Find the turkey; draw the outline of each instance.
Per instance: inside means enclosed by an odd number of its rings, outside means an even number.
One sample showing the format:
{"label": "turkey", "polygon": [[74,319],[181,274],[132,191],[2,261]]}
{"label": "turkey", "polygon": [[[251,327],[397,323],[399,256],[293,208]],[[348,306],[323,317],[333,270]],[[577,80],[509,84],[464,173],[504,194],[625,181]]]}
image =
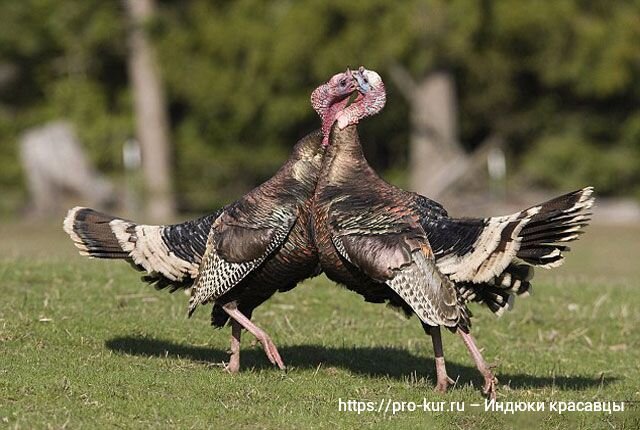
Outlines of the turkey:
{"label": "turkey", "polygon": [[528,293],[534,266],[555,267],[563,263],[563,252],[569,250],[565,243],[577,238],[590,219],[590,209],[593,203],[592,188],[585,188],[508,216],[480,219],[452,219],[441,205],[418,194],[402,190],[383,181],[368,164],[363,154],[356,128],[359,119],[378,113],[387,101],[384,85],[378,73],[361,68],[354,75],[358,81],[360,93],[354,103],[337,113],[335,126],[324,124],[322,129],[332,131],[316,189],[312,210],[314,236],[322,269],[329,278],[364,297],[365,301],[377,303],[386,302],[405,311],[407,315],[417,314],[426,333],[431,334],[436,364],[437,390],[445,392],[451,382],[446,372],[440,329],[442,325],[460,336],[484,378],[483,393],[495,399],[497,381],[480,353],[470,332],[471,318],[467,303],[474,300],[485,304],[498,315],[513,304],[513,296]]}
{"label": "turkey", "polygon": [[[64,221],[64,228],[83,255],[95,258],[125,259],[139,270],[147,272],[143,279],[160,289],[169,288],[171,292],[192,286],[189,312],[190,316],[198,304],[213,302],[212,325],[222,327],[230,318],[231,332],[231,353],[227,370],[234,373],[239,371],[241,326],[253,334],[260,342],[272,363],[284,369],[284,364],[272,340],[265,332],[250,321],[253,310],[276,292],[291,290],[298,282],[320,274],[317,253],[309,232],[309,210],[324,152],[322,132],[318,130],[301,139],[295,146],[291,156],[274,176],[235,202],[203,218],[171,226],[142,225],[85,208],[78,207],[70,210]],[[314,98],[323,118],[342,109],[357,86],[350,72],[336,74],[329,82],[314,91]]]}

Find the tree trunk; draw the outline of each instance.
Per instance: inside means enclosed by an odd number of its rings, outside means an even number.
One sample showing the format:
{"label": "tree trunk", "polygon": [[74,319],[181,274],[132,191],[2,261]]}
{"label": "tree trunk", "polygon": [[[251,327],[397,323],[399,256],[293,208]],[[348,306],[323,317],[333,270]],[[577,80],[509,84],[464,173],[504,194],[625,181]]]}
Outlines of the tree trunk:
{"label": "tree trunk", "polygon": [[165,99],[152,47],[145,32],[144,26],[154,14],[155,4],[153,0],[125,0],[131,23],[129,42],[130,51],[128,60],[130,80],[132,84],[137,135],[142,151],[142,166],[146,192],[146,215],[154,222],[166,221],[174,215],[175,205],[172,191],[171,162],[168,119]]}
{"label": "tree trunk", "polygon": [[411,101],[410,169],[410,185],[413,190],[427,196],[435,197],[438,191],[431,186],[435,178],[441,175],[444,169],[454,160],[464,154],[458,143],[457,128],[457,107],[454,81],[451,75],[445,72],[433,72],[416,85]]}
{"label": "tree trunk", "polygon": [[391,78],[410,105],[411,132],[410,137],[410,189],[434,199],[447,187],[459,178],[459,173],[450,171],[450,165],[467,156],[458,141],[457,128],[457,108],[454,77],[446,71],[435,71],[430,73],[418,84],[403,67],[397,64],[392,64],[389,71]]}

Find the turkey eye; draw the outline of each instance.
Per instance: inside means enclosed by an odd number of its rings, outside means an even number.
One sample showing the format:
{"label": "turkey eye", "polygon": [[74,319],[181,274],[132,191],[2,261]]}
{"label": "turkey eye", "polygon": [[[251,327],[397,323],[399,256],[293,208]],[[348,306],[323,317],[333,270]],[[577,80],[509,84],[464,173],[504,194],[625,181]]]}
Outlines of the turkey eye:
{"label": "turkey eye", "polygon": [[339,82],[339,83],[341,87],[344,87],[346,85],[346,81],[344,79]]}

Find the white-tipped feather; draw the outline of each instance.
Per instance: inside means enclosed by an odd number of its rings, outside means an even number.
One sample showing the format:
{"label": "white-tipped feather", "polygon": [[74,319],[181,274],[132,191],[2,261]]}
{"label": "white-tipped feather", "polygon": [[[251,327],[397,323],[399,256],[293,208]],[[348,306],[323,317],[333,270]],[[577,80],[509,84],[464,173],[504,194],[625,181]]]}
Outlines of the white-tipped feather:
{"label": "white-tipped feather", "polygon": [[505,307],[500,307],[493,313],[498,317],[502,317],[505,311]]}
{"label": "white-tipped feather", "polygon": [[521,281],[517,279],[515,279],[512,284],[510,290],[514,292],[517,292],[521,285]]}
{"label": "white-tipped feather", "polygon": [[[538,264],[535,266],[547,269],[559,267],[564,264],[564,256],[563,258],[562,253],[559,249],[555,249],[547,254],[540,257],[540,260],[544,262],[542,264]],[[544,263],[545,260],[550,260],[554,260],[549,262]]]}
{"label": "white-tipped feather", "polygon": [[82,240],[77,234],[74,230],[74,224],[77,212],[85,208],[77,206],[69,210],[63,222],[63,230],[69,235],[73,242],[75,246],[79,249],[79,253],[84,256],[90,256],[87,248],[84,244]]}
{"label": "white-tipped feather", "polygon": [[109,224],[112,231],[116,237],[121,247],[124,251],[129,252],[133,251],[135,246],[133,241],[130,241],[131,236],[132,235],[125,230],[133,225],[133,224],[120,219],[113,219]]}
{"label": "white-tipped feather", "polygon": [[[512,311],[515,304],[515,294],[509,294],[507,298],[507,302],[502,306],[497,309],[494,313],[495,316],[499,318],[503,316],[506,310],[507,311]],[[500,303],[504,303],[504,301],[501,297]]]}
{"label": "white-tipped feather", "polygon": [[574,234],[555,240],[558,242],[567,242],[572,241],[578,238],[579,236],[579,234]]}
{"label": "white-tipped feather", "polygon": [[594,199],[591,197],[593,193],[594,189],[592,186],[591,186],[584,188],[581,196],[578,202],[578,204],[587,202],[584,206],[584,207],[588,208],[592,207],[594,203]]}
{"label": "white-tipped feather", "polygon": [[112,231],[116,237],[120,245],[124,251],[128,252],[134,263],[143,267],[147,272],[152,273],[157,272],[173,281],[181,281],[187,274],[193,277],[197,277],[198,265],[178,258],[174,253],[169,250],[161,236],[161,226],[136,225],[133,235],[126,230],[135,225],[134,224],[118,219],[109,222]]}
{"label": "white-tipped feather", "polygon": [[511,285],[511,276],[509,273],[505,273],[502,279],[501,285],[505,287],[510,287]]}
{"label": "white-tipped feather", "polygon": [[[501,274],[514,258],[519,248],[521,240],[519,236],[522,229],[531,218],[540,211],[540,206],[529,209],[525,213],[521,212],[508,216],[490,218],[482,233],[473,245],[473,251],[468,254],[461,256],[449,254],[438,259],[437,264],[441,271],[455,281],[461,281],[470,280],[475,283],[486,282]],[[504,250],[500,252],[495,252],[501,241],[503,231],[511,222],[519,222],[512,231]]]}

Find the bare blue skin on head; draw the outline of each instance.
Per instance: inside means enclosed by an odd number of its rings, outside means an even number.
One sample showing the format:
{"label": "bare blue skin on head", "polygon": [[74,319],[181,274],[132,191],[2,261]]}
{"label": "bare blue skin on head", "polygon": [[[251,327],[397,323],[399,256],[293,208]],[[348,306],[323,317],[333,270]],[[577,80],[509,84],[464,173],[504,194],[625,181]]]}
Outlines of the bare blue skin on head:
{"label": "bare blue skin on head", "polygon": [[362,74],[363,68],[362,70],[362,66],[358,71],[353,74],[358,83],[359,88],[362,93],[366,93],[370,90],[370,86],[368,82],[364,76]]}

